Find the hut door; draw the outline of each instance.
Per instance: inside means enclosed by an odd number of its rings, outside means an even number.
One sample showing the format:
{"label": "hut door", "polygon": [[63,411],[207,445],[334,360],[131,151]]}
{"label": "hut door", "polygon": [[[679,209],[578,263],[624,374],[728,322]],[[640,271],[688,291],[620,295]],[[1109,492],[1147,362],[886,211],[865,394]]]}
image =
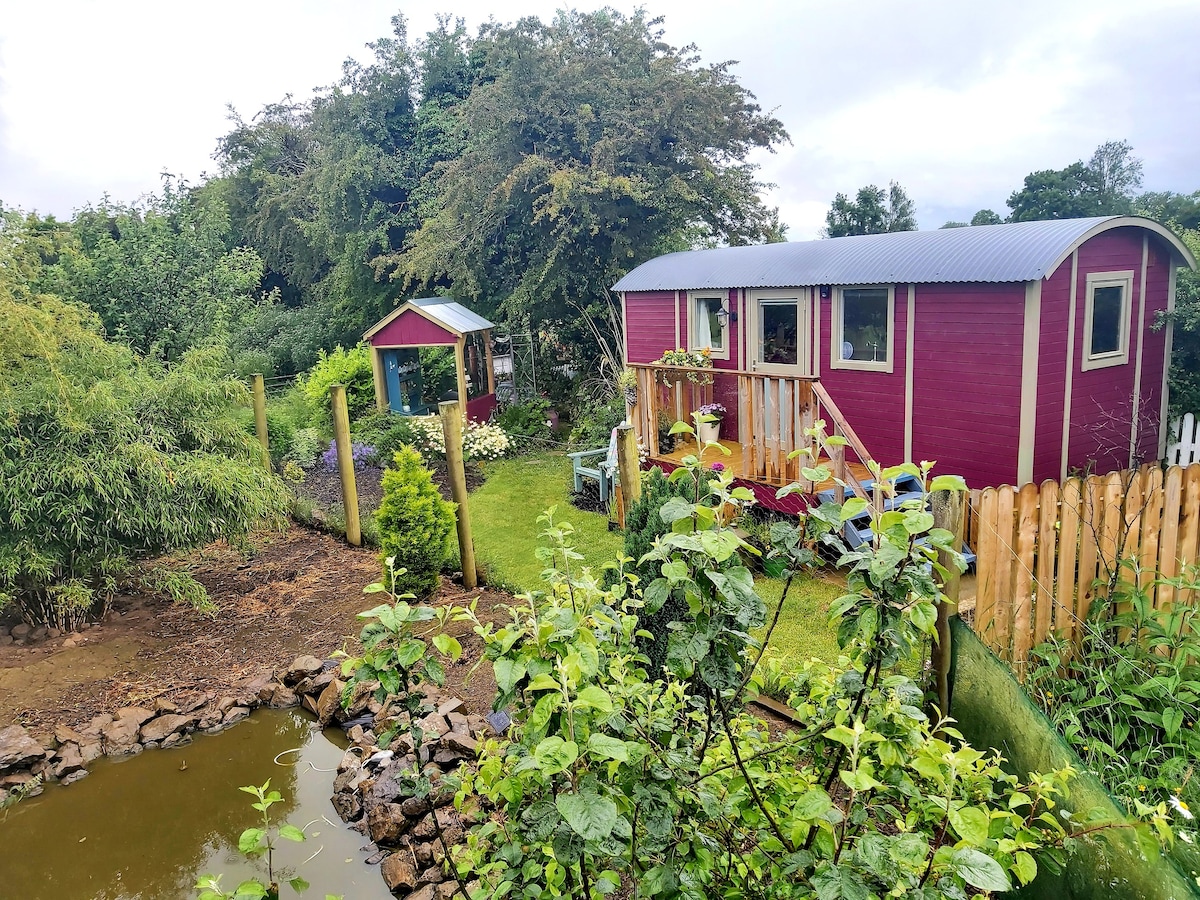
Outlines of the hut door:
{"label": "hut door", "polygon": [[810,290],[803,288],[785,290],[753,291],[750,295],[749,311],[750,321],[748,354],[751,370],[780,375],[806,376],[811,374],[812,316]]}

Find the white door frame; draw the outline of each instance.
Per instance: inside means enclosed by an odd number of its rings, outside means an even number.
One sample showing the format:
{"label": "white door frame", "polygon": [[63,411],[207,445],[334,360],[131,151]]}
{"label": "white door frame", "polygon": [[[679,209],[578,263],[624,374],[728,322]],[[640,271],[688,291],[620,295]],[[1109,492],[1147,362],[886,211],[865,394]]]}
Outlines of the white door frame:
{"label": "white door frame", "polygon": [[[747,311],[747,368],[752,371],[780,375],[805,377],[813,375],[813,344],[812,333],[814,324],[813,289],[808,287],[804,288],[751,290],[748,294]],[[794,301],[797,306],[797,365],[768,364],[761,361],[761,333],[760,308],[763,301],[770,302]]]}

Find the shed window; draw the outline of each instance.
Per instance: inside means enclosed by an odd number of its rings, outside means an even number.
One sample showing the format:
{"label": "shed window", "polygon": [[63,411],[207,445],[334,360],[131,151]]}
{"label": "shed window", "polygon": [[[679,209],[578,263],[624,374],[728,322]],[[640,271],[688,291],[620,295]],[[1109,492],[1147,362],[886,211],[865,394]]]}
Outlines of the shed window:
{"label": "shed window", "polygon": [[1092,273],[1087,276],[1087,289],[1085,315],[1085,341],[1082,370],[1127,364],[1128,360],[1130,308],[1133,278],[1133,271],[1119,272]]}
{"label": "shed window", "polygon": [[894,295],[892,287],[869,287],[865,288],[841,288],[836,293],[833,317],[831,367],[837,369],[858,369],[872,371],[891,372],[894,340]]}
{"label": "shed window", "polygon": [[710,349],[713,357],[728,359],[726,324],[728,317],[725,311],[725,297],[719,293],[714,295],[692,295],[692,305],[690,318],[691,326],[691,349]]}

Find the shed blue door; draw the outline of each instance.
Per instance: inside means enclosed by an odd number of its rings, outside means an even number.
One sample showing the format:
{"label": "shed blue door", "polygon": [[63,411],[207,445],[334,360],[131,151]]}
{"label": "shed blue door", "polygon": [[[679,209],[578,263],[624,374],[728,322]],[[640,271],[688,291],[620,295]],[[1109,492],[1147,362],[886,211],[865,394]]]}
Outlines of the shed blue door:
{"label": "shed blue door", "polygon": [[392,412],[402,413],[405,400],[401,387],[399,370],[400,366],[400,351],[396,349],[386,349],[381,352],[383,359],[387,389],[388,404]]}

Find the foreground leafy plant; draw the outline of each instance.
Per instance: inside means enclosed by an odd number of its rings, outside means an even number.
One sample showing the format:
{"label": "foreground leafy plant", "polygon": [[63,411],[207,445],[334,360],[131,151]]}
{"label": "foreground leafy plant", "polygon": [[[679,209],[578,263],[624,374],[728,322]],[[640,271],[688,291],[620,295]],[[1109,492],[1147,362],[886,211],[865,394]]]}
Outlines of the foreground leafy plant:
{"label": "foreground leafy plant", "polygon": [[[302,830],[286,822],[273,826],[270,811],[271,806],[283,801],[280,793],[270,789],[270,779],[262,786],[243,786],[240,790],[257,798],[250,806],[261,814],[261,824],[244,830],[238,840],[238,851],[249,860],[266,859],[266,883],[256,879],[248,879],[242,882],[231,892],[224,892],[220,885],[221,876],[203,875],[196,886],[199,891],[198,900],[278,900],[281,889],[275,878],[274,853],[277,838],[300,843],[307,839]],[[308,889],[308,882],[298,876],[294,876],[286,882],[298,894]],[[334,895],[326,895],[326,900],[342,900]]]}
{"label": "foreground leafy plant", "polygon": [[1181,576],[1167,580],[1147,578],[1134,560],[1119,564],[1113,593],[1098,595],[1077,643],[1057,636],[1035,648],[1027,687],[1072,748],[1134,815],[1153,807],[1160,816],[1171,816],[1179,825],[1179,834],[1189,843],[1200,839],[1192,818],[1200,809],[1200,781],[1194,775],[1200,752],[1200,636],[1196,630],[1197,608],[1182,602],[1163,609],[1154,609],[1150,586],[1172,586],[1176,592],[1200,590],[1200,567],[1191,567]]}

